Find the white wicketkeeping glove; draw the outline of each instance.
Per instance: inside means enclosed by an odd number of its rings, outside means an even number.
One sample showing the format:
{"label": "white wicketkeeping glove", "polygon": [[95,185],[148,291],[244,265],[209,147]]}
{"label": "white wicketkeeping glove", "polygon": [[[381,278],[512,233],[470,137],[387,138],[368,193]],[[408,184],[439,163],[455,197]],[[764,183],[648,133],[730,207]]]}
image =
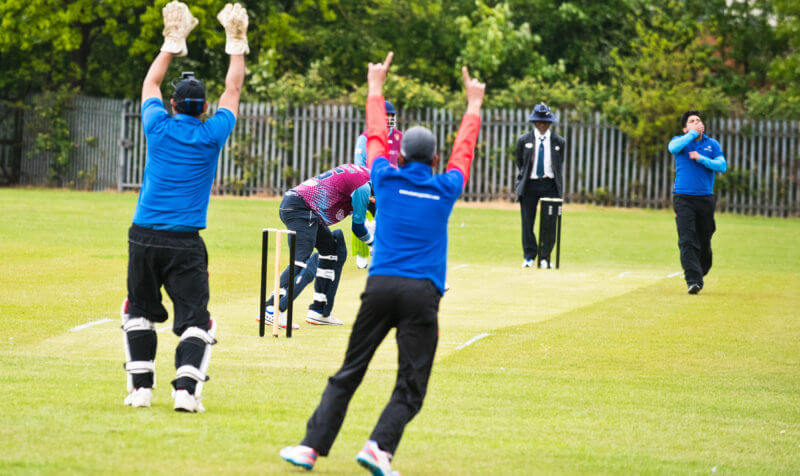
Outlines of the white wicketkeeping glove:
{"label": "white wicketkeeping glove", "polygon": [[198,20],[191,14],[186,4],[177,0],[173,0],[164,7],[162,11],[164,22],[164,31],[163,29],[164,43],[161,49],[162,52],[172,53],[178,56],[186,56],[188,52],[186,43],[186,39],[194,27],[198,24]]}
{"label": "white wicketkeeping glove", "polygon": [[226,32],[226,45],[225,52],[230,55],[243,55],[249,53],[249,49],[247,35],[247,30],[249,21],[246,9],[239,4],[231,4],[229,3],[218,13],[217,18],[223,26]]}

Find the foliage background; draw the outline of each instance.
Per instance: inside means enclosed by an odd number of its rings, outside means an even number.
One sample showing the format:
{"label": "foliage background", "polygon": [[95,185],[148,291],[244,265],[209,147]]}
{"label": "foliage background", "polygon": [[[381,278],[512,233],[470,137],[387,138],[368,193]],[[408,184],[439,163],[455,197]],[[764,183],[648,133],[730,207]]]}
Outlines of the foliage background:
{"label": "foliage background", "polygon": [[[432,2],[417,0],[242,0],[250,15],[248,77],[243,99],[291,103],[359,103],[363,101],[366,65],[393,50],[396,56],[386,96],[399,107],[456,107],[462,103],[458,71],[463,63],[488,84],[487,107],[530,107],[539,102],[580,112],[602,111],[637,142],[645,156],[677,130],[679,113],[691,106],[709,114],[791,119],[800,117],[800,4],[792,0],[568,0],[444,0]],[[0,79],[0,100],[14,105],[34,93],[65,90],[93,96],[137,97],[143,77],[162,41],[161,10],[168,0],[1,0],[0,56],[4,73]],[[220,94],[227,65],[222,28],[214,17],[227,0],[194,0],[187,3],[200,23],[189,38],[189,57],[174,60],[167,78],[177,77],[182,70],[193,70],[206,81],[212,100]],[[164,95],[172,93],[165,80]]]}

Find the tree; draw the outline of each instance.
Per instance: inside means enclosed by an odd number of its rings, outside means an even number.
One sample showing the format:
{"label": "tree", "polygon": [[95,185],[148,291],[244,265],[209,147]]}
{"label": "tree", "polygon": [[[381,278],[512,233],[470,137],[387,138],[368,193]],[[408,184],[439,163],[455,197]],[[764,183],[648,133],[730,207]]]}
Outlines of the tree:
{"label": "tree", "polygon": [[4,98],[19,98],[30,93],[45,89],[57,89],[63,86],[73,86],[83,91],[92,92],[96,90],[112,94],[121,92],[117,85],[127,83],[126,75],[136,66],[137,58],[128,58],[127,48],[139,30],[139,17],[145,10],[145,5],[150,3],[143,0],[123,0],[105,1],[83,0],[70,1],[58,0],[6,0],[0,4],[0,15],[3,19],[0,31],[0,53],[3,59],[3,74],[0,78],[0,89]]}
{"label": "tree", "polygon": [[666,141],[680,130],[678,119],[683,112],[689,109],[699,109],[707,116],[721,115],[729,108],[728,100],[719,87],[713,85],[712,66],[720,60],[714,56],[712,47],[707,40],[707,31],[691,17],[687,16],[682,4],[671,0],[662,7],[652,8],[646,20],[641,19],[636,21],[636,34],[630,44],[631,56],[623,57],[615,50],[612,55],[616,62],[612,72],[612,84],[618,93],[606,103],[605,110],[613,121],[631,138],[641,160],[648,161],[663,154]]}
{"label": "tree", "polygon": [[549,65],[545,57],[536,51],[536,47],[541,43],[541,37],[531,34],[529,23],[523,23],[518,26],[514,23],[510,5],[502,2],[490,7],[481,0],[475,0],[475,12],[470,16],[460,16],[455,21],[461,37],[462,47],[456,63],[470,65],[486,83],[489,88],[500,88],[508,85],[510,79],[525,75],[550,80],[555,79],[564,72],[562,64]]}

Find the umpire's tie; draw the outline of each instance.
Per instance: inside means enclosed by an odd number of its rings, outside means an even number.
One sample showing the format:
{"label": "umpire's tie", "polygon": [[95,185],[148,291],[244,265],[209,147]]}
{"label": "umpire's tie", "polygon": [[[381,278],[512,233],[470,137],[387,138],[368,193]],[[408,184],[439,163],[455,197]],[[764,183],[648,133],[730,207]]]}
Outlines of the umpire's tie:
{"label": "umpire's tie", "polygon": [[544,178],[545,173],[544,172],[544,143],[545,137],[543,136],[540,140],[540,145],[539,143],[537,162],[536,175],[538,179]]}

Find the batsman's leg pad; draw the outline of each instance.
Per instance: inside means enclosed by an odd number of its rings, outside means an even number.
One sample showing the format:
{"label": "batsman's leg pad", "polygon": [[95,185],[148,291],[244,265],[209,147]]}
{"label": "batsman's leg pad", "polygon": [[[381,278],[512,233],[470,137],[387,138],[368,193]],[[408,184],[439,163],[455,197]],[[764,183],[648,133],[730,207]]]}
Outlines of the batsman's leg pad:
{"label": "batsman's leg pad", "polygon": [[314,293],[314,299],[309,309],[322,313],[328,300],[327,296],[332,288],[336,278],[336,272],[338,259],[337,255],[325,255],[319,254],[319,265],[316,274]]}
{"label": "batsman's leg pad", "polygon": [[204,382],[208,380],[207,372],[211,355],[211,347],[217,342],[215,338],[216,328],[216,322],[211,319],[211,327],[208,332],[198,327],[190,327],[183,332],[176,350],[175,363],[176,369],[176,378],[171,382],[175,390],[184,389],[199,399],[201,395]]}
{"label": "batsman's leg pad", "polygon": [[334,230],[332,234],[336,242],[336,251],[337,259],[335,269],[335,278],[332,284],[328,289],[326,295],[326,303],[323,310],[323,316],[330,316],[333,308],[336,295],[344,264],[348,256],[344,233],[340,230]]}
{"label": "batsman's leg pad", "polygon": [[155,366],[154,362],[157,346],[157,335],[155,331],[155,323],[143,317],[131,317],[127,312],[127,298],[123,304],[122,314],[122,328],[124,332],[123,338],[126,357],[125,367],[127,374],[127,389],[129,393],[137,388],[148,387],[155,387]]}
{"label": "batsman's leg pad", "polygon": [[[294,299],[296,299],[306,286],[313,281],[318,264],[318,254],[315,253],[306,261],[295,260],[295,281],[293,291]],[[288,295],[287,291],[288,285],[288,266],[281,276],[281,292],[280,307],[281,311],[285,311],[288,307]]]}

